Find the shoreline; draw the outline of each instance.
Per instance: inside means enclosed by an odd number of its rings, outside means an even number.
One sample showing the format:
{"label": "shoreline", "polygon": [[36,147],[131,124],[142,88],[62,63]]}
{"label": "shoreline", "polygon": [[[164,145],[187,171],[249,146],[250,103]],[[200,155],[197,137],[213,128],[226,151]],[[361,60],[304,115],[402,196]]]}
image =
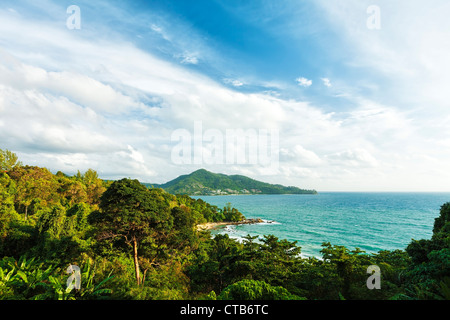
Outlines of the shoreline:
{"label": "shoreline", "polygon": [[200,231],[205,231],[214,229],[221,226],[233,225],[252,224],[262,223],[264,222],[261,218],[258,218],[254,219],[246,219],[241,221],[235,222],[231,221],[211,222],[209,222],[197,225],[197,230]]}

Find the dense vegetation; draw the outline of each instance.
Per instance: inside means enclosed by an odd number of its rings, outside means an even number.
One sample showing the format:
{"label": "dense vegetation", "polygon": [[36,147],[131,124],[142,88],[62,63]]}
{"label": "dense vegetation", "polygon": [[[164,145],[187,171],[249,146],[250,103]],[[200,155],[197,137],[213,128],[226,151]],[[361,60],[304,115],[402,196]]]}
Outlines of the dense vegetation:
{"label": "dense vegetation", "polygon": [[[443,205],[435,221],[432,238],[428,240],[414,240],[404,250],[382,251],[375,254],[368,254],[358,249],[353,250],[327,243],[323,244],[322,259],[300,257],[301,247],[295,242],[279,239],[272,235],[259,239],[249,236],[241,243],[222,234],[212,237],[209,232],[197,231],[196,224],[208,221],[221,221],[234,216],[240,218],[237,210],[230,207],[221,209],[185,195],[173,195],[161,189],[145,187],[136,180],[127,179],[111,182],[102,181],[92,169],[70,177],[60,172],[53,174],[45,168],[23,166],[14,155],[0,152],[0,257],[0,299],[260,299],[450,299],[450,202]],[[381,290],[369,290],[366,285],[368,265],[378,265],[381,270]],[[65,272],[70,264],[79,266],[81,273],[81,288],[77,289],[65,286],[69,275]]]}
{"label": "dense vegetation", "polygon": [[188,175],[183,175],[175,179],[164,184],[153,186],[161,188],[172,194],[203,195],[239,194],[316,194],[316,190],[306,190],[291,186],[289,187],[262,182],[240,175],[229,175],[213,173],[204,169],[200,169]]}

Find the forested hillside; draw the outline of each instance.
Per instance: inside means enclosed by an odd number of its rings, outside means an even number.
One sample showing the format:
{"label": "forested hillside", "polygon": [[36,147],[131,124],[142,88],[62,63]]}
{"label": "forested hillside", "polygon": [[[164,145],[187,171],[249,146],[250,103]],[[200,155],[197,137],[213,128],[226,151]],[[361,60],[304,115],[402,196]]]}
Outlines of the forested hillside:
{"label": "forested hillside", "polygon": [[239,194],[317,194],[318,191],[302,189],[292,186],[287,187],[277,184],[271,184],[255,180],[245,176],[239,175],[228,175],[210,172],[204,169],[200,169],[190,174],[181,176],[164,184],[153,186],[162,188],[168,192],[174,194],[201,195],[216,195]]}
{"label": "forested hillside", "polygon": [[[111,182],[102,181],[93,169],[70,177],[61,172],[54,174],[45,168],[25,166],[12,154],[1,150],[0,163],[0,275],[0,299],[137,299],[319,299],[450,299],[450,203],[444,204],[436,216],[432,239],[413,241],[405,250],[381,251],[376,254],[369,254],[324,242],[321,258],[301,258],[301,244],[266,235],[263,239],[248,236],[242,243],[220,234],[212,238],[208,231],[198,231],[196,225],[203,222],[228,220],[227,211],[187,196],[175,196],[161,189],[144,187],[138,180],[123,179]],[[376,264],[381,270],[381,290],[369,290],[366,285],[367,267]],[[81,289],[66,287],[67,269],[71,265],[79,266],[81,273]]]}

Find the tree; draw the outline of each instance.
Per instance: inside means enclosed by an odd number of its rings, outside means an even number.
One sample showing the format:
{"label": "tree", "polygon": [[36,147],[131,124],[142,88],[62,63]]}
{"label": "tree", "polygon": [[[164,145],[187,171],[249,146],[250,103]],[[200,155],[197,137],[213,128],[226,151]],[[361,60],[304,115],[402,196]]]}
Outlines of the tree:
{"label": "tree", "polygon": [[191,280],[191,285],[195,290],[199,290],[209,292],[213,291],[220,292],[227,286],[240,279],[236,279],[236,274],[233,269],[235,260],[239,258],[241,251],[241,244],[234,239],[231,239],[227,234],[223,235],[219,234],[213,238],[205,239],[199,246],[195,253],[195,257],[190,265],[188,269],[188,273]]}
{"label": "tree", "polygon": [[0,173],[0,240],[6,236],[11,221],[19,220],[19,216],[16,211],[14,207],[14,198],[12,194],[14,187],[14,183],[6,173]]}
{"label": "tree", "polygon": [[89,205],[85,203],[77,203],[68,210],[66,214],[68,222],[68,229],[72,230],[73,233],[85,231],[88,227],[88,217],[91,212],[91,209]]}
{"label": "tree", "polygon": [[172,225],[170,214],[170,208],[159,190],[155,189],[149,190],[137,180],[125,179],[113,182],[109,188],[105,191],[101,198],[100,207],[100,212],[94,216],[94,220],[99,229],[100,239],[113,239],[122,238],[128,246],[132,247],[132,252],[135,269],[135,273],[137,284],[141,284],[138,253],[140,245],[144,243],[148,246],[156,246],[161,245],[161,241],[164,237],[164,233],[170,229]]}
{"label": "tree", "polygon": [[19,255],[29,249],[34,243],[33,238],[34,228],[23,224],[20,216],[16,211],[14,205],[14,200],[16,192],[16,182],[10,178],[8,174],[0,172],[0,256],[8,256]]}
{"label": "tree", "polygon": [[36,224],[36,229],[40,235],[46,235],[53,239],[53,238],[58,239],[63,232],[65,227],[66,211],[64,207],[58,204],[41,211],[39,215],[39,218]]}
{"label": "tree", "polygon": [[222,291],[218,297],[219,300],[304,300],[306,299],[292,294],[287,290],[280,286],[272,286],[263,281],[249,280],[242,280],[227,287]]}
{"label": "tree", "polygon": [[3,171],[9,171],[18,166],[22,166],[22,162],[18,161],[18,156],[14,153],[8,150],[4,150],[0,149],[0,170]]}
{"label": "tree", "polygon": [[57,192],[58,188],[58,183],[53,174],[48,169],[30,166],[19,167],[15,166],[8,174],[16,183],[17,192],[16,193],[15,201],[19,206],[18,212],[23,213],[26,221],[28,214],[28,210],[32,203],[43,202],[43,205],[54,204],[59,203],[59,196]]}
{"label": "tree", "polygon": [[433,299],[443,296],[441,286],[445,284],[446,279],[450,273],[450,202],[441,206],[440,215],[435,220],[433,230],[433,234],[430,240],[426,239],[414,240],[407,246],[406,251],[411,258],[412,263],[406,274],[409,283],[408,285],[412,296],[421,299]]}
{"label": "tree", "polygon": [[239,222],[240,221],[244,220],[245,218],[242,213],[237,210],[236,208],[232,208],[231,205],[231,203],[227,203],[226,207],[224,207],[223,212],[224,217],[225,221]]}
{"label": "tree", "polygon": [[86,187],[82,182],[75,179],[64,176],[58,176],[57,174],[59,186],[58,191],[62,198],[62,204],[69,206],[73,206],[74,204],[87,202],[87,198],[88,198],[87,194]]}
{"label": "tree", "polygon": [[92,205],[98,205],[100,202],[100,198],[103,193],[106,189],[103,180],[100,179],[96,171],[92,169],[88,169],[83,175],[78,171],[77,175],[74,177],[85,186],[85,190],[87,198],[87,202]]}
{"label": "tree", "polygon": [[363,252],[357,248],[355,251],[351,251],[344,246],[332,245],[328,242],[322,244],[323,250],[322,248],[321,252],[323,256],[323,261],[330,264],[334,266],[340,283],[341,294],[346,298],[349,298],[350,293],[350,289],[353,278],[359,273],[354,271],[358,265],[358,255]]}
{"label": "tree", "polygon": [[180,249],[185,246],[190,246],[196,242],[195,221],[189,210],[190,209],[183,205],[180,207],[176,207],[172,208],[171,212],[171,216],[173,217],[173,233],[171,238],[172,246],[176,248]]}

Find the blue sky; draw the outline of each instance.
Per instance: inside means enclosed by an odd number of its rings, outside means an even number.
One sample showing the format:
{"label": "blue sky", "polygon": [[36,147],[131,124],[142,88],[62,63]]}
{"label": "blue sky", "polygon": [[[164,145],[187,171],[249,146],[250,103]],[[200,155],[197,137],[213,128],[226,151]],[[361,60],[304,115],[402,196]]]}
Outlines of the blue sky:
{"label": "blue sky", "polygon": [[[355,0],[275,1],[271,0],[243,1],[232,0],[152,1],[7,1],[0,3],[0,148],[14,150],[25,163],[47,167],[54,172],[60,170],[69,174],[93,168],[104,178],[113,179],[129,177],[148,182],[162,183],[202,167],[215,172],[247,175],[259,180],[327,191],[450,191],[450,128],[450,62],[447,56],[450,49],[450,4],[444,0],[421,1]],[[248,130],[277,132],[278,142],[272,149],[277,151],[277,166],[268,167],[259,163],[231,163],[202,161],[181,164],[174,160],[175,135],[181,131],[194,137],[194,128],[200,121],[204,130],[224,136],[228,130]],[[73,4],[79,7],[81,28],[72,30],[65,24],[71,16],[66,9]],[[204,137],[202,146],[192,145],[192,154],[199,150],[208,155],[221,140],[210,141]],[[374,16],[369,8],[374,5],[379,11],[379,28],[369,28],[368,24]]]}

